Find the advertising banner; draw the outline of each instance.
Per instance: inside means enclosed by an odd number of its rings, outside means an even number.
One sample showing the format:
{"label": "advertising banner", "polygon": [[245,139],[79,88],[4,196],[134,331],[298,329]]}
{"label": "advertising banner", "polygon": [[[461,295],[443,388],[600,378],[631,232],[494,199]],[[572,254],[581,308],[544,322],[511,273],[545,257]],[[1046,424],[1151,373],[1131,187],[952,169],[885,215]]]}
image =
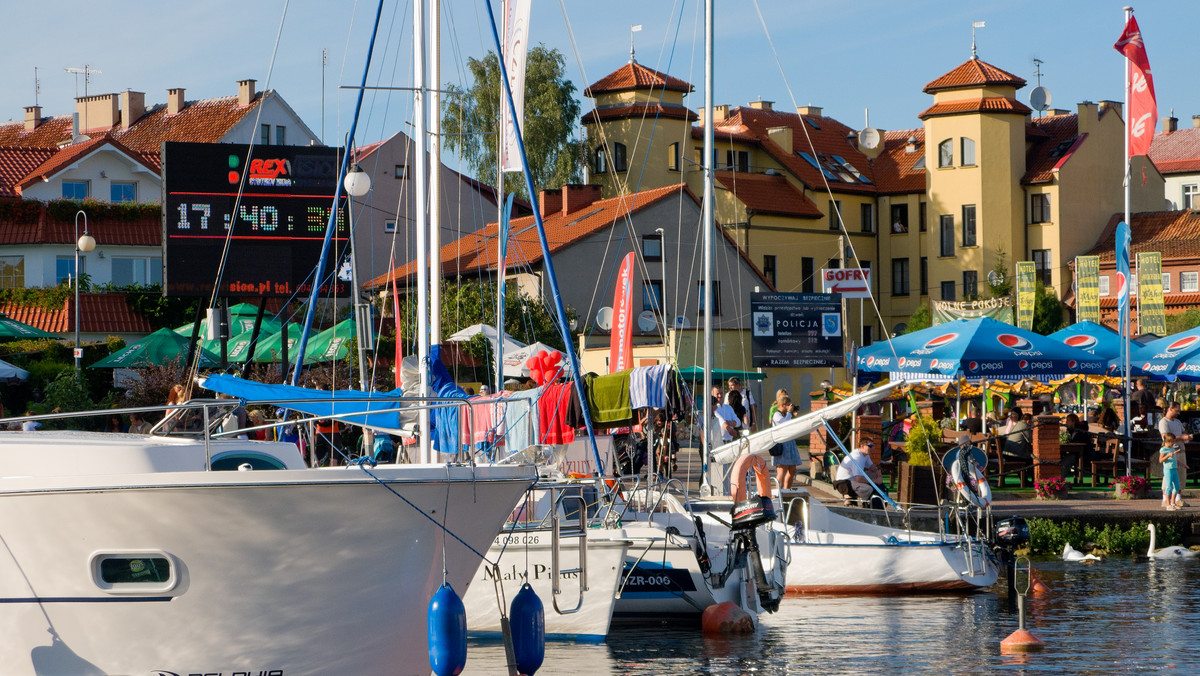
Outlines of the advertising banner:
{"label": "advertising banner", "polygon": [[835,294],[770,293],[751,293],[752,326],[752,366],[757,367],[823,367],[844,365],[841,295]]}
{"label": "advertising banner", "polygon": [[932,325],[938,325],[960,319],[975,319],[981,317],[989,317],[1009,324],[1013,324],[1013,302],[1011,296],[1005,296],[1000,298],[969,301],[931,301]]}
{"label": "advertising banner", "polygon": [[1090,321],[1094,323],[1100,323],[1099,268],[1099,256],[1077,256],[1075,267],[1076,315],[1077,321]]}
{"label": "advertising banner", "polygon": [[1138,329],[1141,334],[1151,333],[1160,336],[1167,335],[1161,273],[1161,253],[1156,252],[1137,253],[1138,287]]}
{"label": "advertising banner", "polygon": [[1036,282],[1036,273],[1035,264],[1030,261],[1016,262],[1017,280],[1017,327],[1032,331],[1034,313]]}
{"label": "advertising banner", "polygon": [[822,270],[822,291],[827,294],[836,293],[845,299],[863,299],[871,297],[871,270],[867,268],[828,268]]}
{"label": "advertising banner", "polygon": [[613,323],[610,339],[609,373],[615,373],[632,367],[632,279],[635,255],[632,251],[625,256],[619,271],[613,301]]}

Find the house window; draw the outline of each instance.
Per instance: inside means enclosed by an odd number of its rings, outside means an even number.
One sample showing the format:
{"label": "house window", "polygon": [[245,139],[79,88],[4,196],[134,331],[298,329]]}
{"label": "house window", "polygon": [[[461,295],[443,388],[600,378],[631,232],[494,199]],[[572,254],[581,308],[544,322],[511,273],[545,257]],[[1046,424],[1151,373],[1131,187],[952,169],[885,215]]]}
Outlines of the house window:
{"label": "house window", "polygon": [[978,275],[977,271],[971,270],[967,270],[963,272],[963,299],[970,299],[979,297],[978,286]]}
{"label": "house window", "polygon": [[894,233],[907,233],[909,225],[908,216],[908,204],[891,205],[891,231]]}
{"label": "house window", "polygon": [[1190,272],[1180,272],[1180,292],[1195,292],[1200,291],[1200,273],[1194,271]]}
{"label": "house window", "polygon": [[956,300],[955,295],[955,282],[951,281],[944,281],[940,283],[941,295],[941,299],[944,301],[952,301]]}
{"label": "house window", "polygon": [[24,265],[24,256],[0,256],[0,288],[10,289],[25,288]]}
{"label": "house window", "polygon": [[829,226],[829,230],[839,230],[839,216],[841,208],[840,200],[832,200],[828,202]]}
{"label": "house window", "polygon": [[776,259],[776,255],[763,255],[763,271],[764,277],[768,280],[772,287],[777,287]]}
{"label": "house window", "polygon": [[909,258],[903,258],[901,259],[893,259],[892,282],[892,295],[897,296],[906,296],[910,293],[909,270]]}
{"label": "house window", "polygon": [[1182,209],[1196,209],[1200,208],[1200,202],[1197,201],[1197,197],[1200,192],[1200,184],[1188,184],[1182,186]]}
{"label": "house window", "polygon": [[407,165],[400,164],[402,165],[395,165],[394,174],[394,178],[398,180],[407,180],[409,177],[409,170]]}
{"label": "house window", "polygon": [[964,137],[961,140],[961,166],[972,166],[976,165],[975,150],[975,142],[971,139]]}
{"label": "house window", "polygon": [[110,201],[114,203],[123,202],[134,202],[137,198],[137,186],[136,182],[117,182],[113,181],[110,187]]}
{"label": "house window", "polygon": [[[720,316],[721,312],[720,293],[720,282],[717,280],[713,280],[713,316]],[[699,293],[699,313],[703,316],[706,312],[704,286],[704,281],[697,282]]]}
{"label": "house window", "polygon": [[1046,223],[1051,222],[1049,194],[1034,194],[1030,196],[1030,224]]}
{"label": "house window", "polygon": [[661,313],[663,308],[662,301],[662,286],[663,284],[661,280],[644,280],[642,289],[643,291],[643,310],[647,310]]}
{"label": "house window", "polygon": [[667,150],[668,154],[667,163],[667,167],[669,171],[679,171],[680,157],[680,144],[677,142],[669,145]]}
{"label": "house window", "polygon": [[275,139],[276,145],[286,145],[286,127],[282,125],[277,125],[275,129],[276,131],[276,135]]}
{"label": "house window", "polygon": [[644,235],[642,238],[642,256],[645,261],[662,261],[662,239],[661,235],[655,234],[653,235]]}
{"label": "house window", "polygon": [[927,232],[927,203],[923,201],[919,203],[919,232]]}
{"label": "house window", "polygon": [[260,127],[260,145],[269,145],[270,141],[270,124],[261,124]]}
{"label": "house window", "polygon": [[1033,259],[1035,264],[1035,278],[1046,286],[1051,286],[1052,282],[1051,251],[1047,249],[1032,250]]}
{"label": "house window", "polygon": [[112,257],[112,280],[115,285],[122,286],[137,285],[141,286],[157,284],[161,284],[162,278],[162,263],[161,258]]}
{"label": "house window", "polygon": [[871,233],[875,231],[874,222],[874,205],[871,203],[865,203],[860,205],[861,225],[861,231],[864,232]]}
{"label": "house window", "polygon": [[593,159],[593,173],[598,174],[602,174],[607,173],[607,160],[605,151],[602,145],[594,150]]}
{"label": "house window", "polygon": [[1161,273],[1162,285],[1162,291],[1166,293],[1171,291],[1171,277],[1170,273],[1164,272]]}
{"label": "house window", "polygon": [[801,257],[801,293],[814,293],[815,277],[814,258],[810,257]]}
{"label": "house window", "polygon": [[738,172],[749,172],[749,151],[738,151],[730,150],[726,152],[726,165]]}
{"label": "house window", "polygon": [[[56,259],[56,285],[60,285],[74,278],[74,256],[58,256]],[[81,263],[81,269],[86,272],[86,257],[81,255],[80,259]]]}
{"label": "house window", "polygon": [[72,181],[64,180],[62,183],[62,198],[69,200],[83,200],[88,198],[90,193],[89,187],[89,181]]}
{"label": "house window", "polygon": [[962,208],[962,226],[963,230],[962,247],[975,246],[977,242],[976,233],[976,209],[975,205],[964,205]]}
{"label": "house window", "polygon": [[1108,276],[1104,275],[1099,277],[1099,296],[1108,296],[1110,293],[1110,281]]}
{"label": "house window", "polygon": [[940,243],[939,256],[944,257],[954,256],[955,252],[955,239],[953,215],[940,215],[940,228],[939,232],[940,238]]}
{"label": "house window", "polygon": [[941,168],[953,166],[953,139],[947,139],[938,144],[938,167]]}
{"label": "house window", "polygon": [[396,221],[392,220],[386,220],[384,223],[384,233],[394,233],[396,230]]}
{"label": "house window", "polygon": [[626,155],[626,146],[622,143],[613,143],[613,169],[617,172],[623,172],[627,170]]}
{"label": "house window", "polygon": [[928,258],[924,256],[920,258],[920,268],[919,272],[920,278],[920,295],[925,296],[929,295],[928,272]]}

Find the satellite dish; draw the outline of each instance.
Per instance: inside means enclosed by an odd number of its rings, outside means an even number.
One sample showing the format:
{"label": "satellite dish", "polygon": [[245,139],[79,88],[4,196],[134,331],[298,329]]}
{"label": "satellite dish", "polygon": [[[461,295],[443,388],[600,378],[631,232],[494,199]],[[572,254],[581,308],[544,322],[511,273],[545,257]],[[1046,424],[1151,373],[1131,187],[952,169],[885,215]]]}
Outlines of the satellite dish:
{"label": "satellite dish", "polygon": [[872,150],[878,147],[881,140],[881,136],[878,130],[874,128],[866,127],[858,133],[858,141],[860,146],[865,149]]}
{"label": "satellite dish", "polygon": [[680,315],[675,318],[674,323],[674,327],[677,329],[687,329],[691,328],[691,324],[689,319],[686,316]]}
{"label": "satellite dish", "polygon": [[987,277],[989,283],[993,286],[999,286],[1003,284],[1005,280],[1005,276],[1001,273],[995,270],[990,270]]}
{"label": "satellite dish", "polygon": [[906,323],[902,322],[895,325],[893,331],[893,336],[902,335],[906,331],[908,327]]}
{"label": "satellite dish", "polygon": [[1037,86],[1031,91],[1029,101],[1031,107],[1036,110],[1041,111],[1047,110],[1051,104],[1051,95],[1048,89],[1041,86]]}
{"label": "satellite dish", "polygon": [[597,326],[602,330],[611,330],[612,326],[613,310],[611,307],[605,306],[600,309],[596,317]]}
{"label": "satellite dish", "polygon": [[654,313],[648,310],[639,314],[638,321],[638,327],[643,333],[652,331],[657,327],[657,322]]}

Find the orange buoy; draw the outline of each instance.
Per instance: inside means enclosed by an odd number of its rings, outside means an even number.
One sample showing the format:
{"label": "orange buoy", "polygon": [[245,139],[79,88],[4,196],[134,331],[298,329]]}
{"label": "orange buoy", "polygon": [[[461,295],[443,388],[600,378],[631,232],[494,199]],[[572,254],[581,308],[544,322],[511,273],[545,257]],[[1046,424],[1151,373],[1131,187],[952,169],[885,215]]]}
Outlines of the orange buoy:
{"label": "orange buoy", "polygon": [[750,614],[731,601],[728,601],[712,605],[704,610],[702,616],[702,630],[704,634],[742,634],[753,633],[755,629],[754,619]]}
{"label": "orange buoy", "polygon": [[1029,652],[1041,650],[1046,644],[1026,629],[1022,628],[1015,631],[1001,642],[1001,653],[1020,652]]}
{"label": "orange buoy", "polygon": [[1053,591],[1050,587],[1040,580],[1035,570],[1031,566],[1030,571],[1030,575],[1032,583],[1031,588],[1031,592],[1035,595],[1041,595]]}

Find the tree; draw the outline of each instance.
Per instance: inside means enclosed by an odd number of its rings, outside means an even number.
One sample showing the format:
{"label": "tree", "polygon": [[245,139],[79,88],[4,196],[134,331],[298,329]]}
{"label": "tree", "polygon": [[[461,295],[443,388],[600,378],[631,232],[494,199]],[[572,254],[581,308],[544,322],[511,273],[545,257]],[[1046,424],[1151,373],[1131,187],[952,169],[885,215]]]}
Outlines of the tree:
{"label": "tree", "polygon": [[1035,301],[1032,331],[1041,335],[1048,335],[1064,327],[1064,306],[1053,289],[1045,287],[1042,283],[1038,282],[1035,289]]}
{"label": "tree", "polygon": [[[996,261],[991,271],[998,274],[989,276],[987,281],[989,289],[992,298],[1003,298],[1011,295],[1013,286],[1012,279],[1012,275],[1008,267],[1006,254],[1002,248],[997,248],[996,253]],[[992,283],[994,278],[997,283]]]}
{"label": "tree", "polygon": [[[523,136],[535,189],[554,189],[581,179],[582,156],[580,143],[572,137],[580,116],[580,104],[574,97],[576,87],[565,76],[565,60],[560,52],[540,44],[528,51],[525,85]],[[488,183],[494,182],[497,170],[498,138],[501,86],[499,67],[495,53],[491,52],[482,60],[467,59],[474,83],[468,91],[451,84],[441,126],[445,148],[459,151],[478,179]],[[525,181],[506,181],[506,190],[528,200]]]}
{"label": "tree", "polygon": [[1166,315],[1167,334],[1170,335],[1194,328],[1200,325],[1200,308],[1192,307],[1180,313]]}
{"label": "tree", "polygon": [[907,323],[907,327],[904,333],[910,333],[930,327],[932,323],[931,309],[929,303],[925,302],[918,306]]}

